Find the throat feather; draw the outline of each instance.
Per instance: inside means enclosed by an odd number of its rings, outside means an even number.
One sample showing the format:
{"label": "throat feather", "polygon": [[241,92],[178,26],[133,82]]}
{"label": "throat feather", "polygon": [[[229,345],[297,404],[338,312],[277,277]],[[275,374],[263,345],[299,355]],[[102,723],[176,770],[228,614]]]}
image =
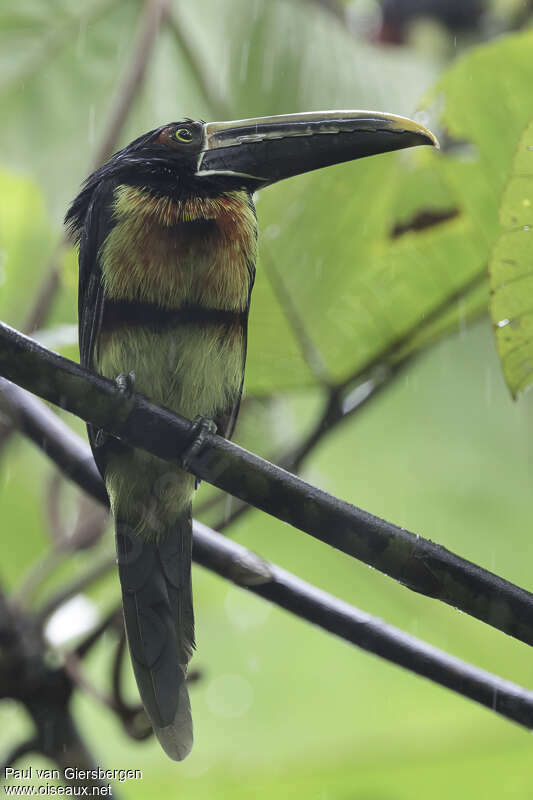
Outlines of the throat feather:
{"label": "throat feather", "polygon": [[174,309],[190,304],[239,311],[246,310],[256,257],[256,218],[247,193],[238,191],[224,193],[212,198],[192,197],[179,202],[167,197],[155,197],[136,187],[120,186],[115,190],[114,207],[114,226],[103,244],[100,256],[105,292],[110,299],[146,302]]}

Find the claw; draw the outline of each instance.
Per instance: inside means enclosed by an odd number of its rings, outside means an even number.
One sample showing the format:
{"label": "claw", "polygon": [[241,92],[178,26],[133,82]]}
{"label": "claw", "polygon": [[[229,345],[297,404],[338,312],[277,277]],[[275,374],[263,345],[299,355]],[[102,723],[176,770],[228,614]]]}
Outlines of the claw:
{"label": "claw", "polygon": [[128,397],[131,396],[134,390],[135,382],[135,371],[131,371],[127,373],[121,373],[115,378],[115,382],[118,388],[121,393]]}
{"label": "claw", "polygon": [[107,433],[102,429],[97,429],[94,439],[94,445],[98,448],[103,446],[107,441],[109,437]]}
{"label": "claw", "polygon": [[207,434],[217,433],[217,426],[214,421],[206,417],[199,415],[193,419],[192,438],[191,443],[185,448],[180,457],[182,468],[188,470],[191,460],[201,449],[205,441]]}
{"label": "claw", "polygon": [[[135,381],[135,373],[131,371],[128,373],[121,373],[115,378],[115,382],[120,393],[125,397],[130,397],[134,391]],[[94,444],[97,448],[104,446],[110,437],[103,429],[97,429],[94,440]]]}

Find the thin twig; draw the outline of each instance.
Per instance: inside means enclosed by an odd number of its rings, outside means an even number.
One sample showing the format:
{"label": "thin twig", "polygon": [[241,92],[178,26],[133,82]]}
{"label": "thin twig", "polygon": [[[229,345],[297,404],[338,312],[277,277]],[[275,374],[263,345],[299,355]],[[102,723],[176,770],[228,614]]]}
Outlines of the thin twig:
{"label": "thin twig", "polygon": [[33,303],[27,315],[23,324],[23,330],[29,334],[31,334],[42,327],[50,311],[58,291],[60,284],[62,259],[68,247],[68,243],[64,235],[57,244],[53,252],[41,283],[34,298]]}
{"label": "thin twig", "polygon": [[109,557],[94,565],[88,572],[64,587],[55,594],[45,603],[36,615],[37,622],[42,625],[58,608],[70,599],[80,593],[106,575],[114,565],[115,561],[115,557]]}
{"label": "thin twig", "polygon": [[84,691],[91,697],[101,706],[111,711],[116,712],[117,708],[111,695],[95,686],[85,674],[80,659],[76,653],[69,652],[64,657],[63,664],[65,671],[70,678],[74,686]]}
{"label": "thin twig", "polygon": [[176,7],[165,15],[165,22],[173,34],[180,49],[185,57],[203,95],[206,105],[212,113],[221,118],[231,117],[231,110],[229,104],[216,89],[214,82],[209,76],[204,62],[191,43],[191,37],[185,29],[185,23],[178,7]]}
{"label": "thin twig", "polygon": [[[75,652],[76,656],[80,659],[84,658],[92,649],[94,646],[109,629],[114,628],[118,631],[123,631],[122,614],[122,610],[121,606],[117,606],[101,620],[97,626],[93,630],[89,632],[83,640],[76,645]],[[114,559],[110,564],[110,569],[114,564]]]}
{"label": "thin twig", "polygon": [[328,371],[327,366],[319,350],[316,346],[291,296],[273,260],[263,242],[261,261],[272,289],[297,342],[304,360],[319,385],[330,387],[332,383],[332,378]]}
{"label": "thin twig", "polygon": [[100,143],[95,155],[93,169],[108,159],[112,153],[134,101],[141,87],[152,56],[163,17],[167,15],[169,8],[169,0],[146,0],[139,25],[139,32],[135,43],[132,48],[132,56],[111,106],[111,111]]}
{"label": "thin twig", "polygon": [[122,667],[126,654],[126,637],[123,628],[117,644],[113,660],[112,673],[112,694],[115,705],[125,731],[130,737],[136,740],[143,740],[152,735],[153,731],[142,705],[129,703],[125,700],[122,685]]}
{"label": "thin twig", "polygon": [[63,483],[63,479],[60,472],[54,470],[48,481],[48,486],[46,494],[46,515],[48,531],[52,544],[52,548],[60,548],[62,544],[67,538],[67,531],[60,512],[61,487]]}
{"label": "thin twig", "polygon": [[12,591],[11,598],[12,602],[19,608],[28,608],[41,585],[63,562],[65,554],[61,547],[55,546],[46,551],[43,555],[34,560],[28,567],[23,574],[16,588]]}
{"label": "thin twig", "polygon": [[[533,594],[432,542],[336,498],[215,434],[206,434],[202,449],[190,457],[188,468],[190,472],[287,523],[387,574],[414,591],[438,599],[479,619],[528,644],[533,644]],[[48,350],[7,326],[0,324],[0,373],[88,421],[131,446],[145,450],[171,463],[181,466],[180,455],[189,444],[195,432],[194,423],[153,404],[140,395],[123,396],[114,381],[102,378]]]}
{"label": "thin twig", "polygon": [[76,464],[81,463],[85,482],[92,484],[90,494],[105,502],[108,496],[102,483],[88,444],[84,443],[84,452],[82,456],[79,446],[80,439],[46,406],[29,393],[0,377],[0,410],[10,418],[17,429],[41,447],[43,446],[43,431],[49,432],[44,446],[45,451],[65,475],[76,482],[76,476],[70,473],[70,469],[77,469]]}

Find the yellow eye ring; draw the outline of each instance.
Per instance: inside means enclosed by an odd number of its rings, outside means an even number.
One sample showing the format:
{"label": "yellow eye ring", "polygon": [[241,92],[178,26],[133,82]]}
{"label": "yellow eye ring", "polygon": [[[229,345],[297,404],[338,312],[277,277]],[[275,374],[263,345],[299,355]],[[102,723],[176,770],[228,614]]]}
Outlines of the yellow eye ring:
{"label": "yellow eye ring", "polygon": [[178,141],[182,142],[187,143],[191,142],[193,138],[193,134],[191,132],[188,128],[178,128],[175,133],[175,137]]}

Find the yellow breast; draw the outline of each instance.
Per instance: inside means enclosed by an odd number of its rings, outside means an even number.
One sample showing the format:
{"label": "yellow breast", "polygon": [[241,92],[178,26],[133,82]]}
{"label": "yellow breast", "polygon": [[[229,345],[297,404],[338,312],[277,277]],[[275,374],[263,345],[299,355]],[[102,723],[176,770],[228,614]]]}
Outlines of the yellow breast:
{"label": "yellow breast", "polygon": [[248,301],[251,267],[256,261],[256,219],[245,191],[225,192],[213,198],[191,198],[183,201],[154,197],[142,189],[122,185],[115,190],[114,209],[115,225],[104,242],[100,258],[106,295],[110,298],[150,302],[170,308],[178,308],[189,304],[240,311],[245,309]]}

